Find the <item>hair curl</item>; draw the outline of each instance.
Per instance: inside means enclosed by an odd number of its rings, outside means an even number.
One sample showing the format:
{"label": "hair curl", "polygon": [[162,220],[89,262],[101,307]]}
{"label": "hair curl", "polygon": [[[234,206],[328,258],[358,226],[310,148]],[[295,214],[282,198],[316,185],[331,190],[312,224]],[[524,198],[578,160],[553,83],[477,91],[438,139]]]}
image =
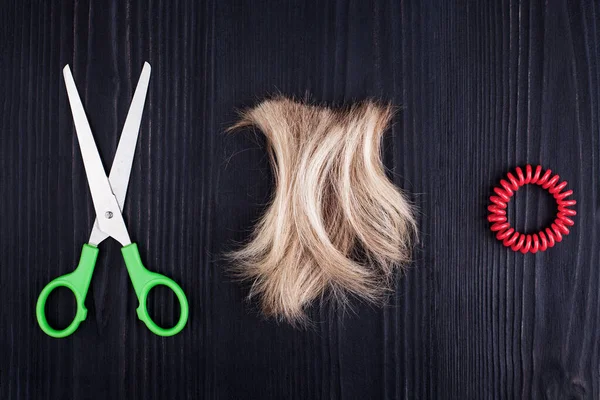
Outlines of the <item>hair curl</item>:
{"label": "hair curl", "polygon": [[412,246],[417,230],[413,207],[398,188],[393,185],[386,176],[380,150],[382,137],[393,115],[392,107],[368,101],[340,110],[309,105],[280,97],[265,101],[241,114],[241,119],[230,130],[250,126],[258,127],[267,138],[270,159],[276,181],[276,188],[270,205],[256,226],[249,242],[240,249],[229,254],[233,264],[232,269],[236,276],[252,283],[249,297],[258,296],[263,313],[295,324],[307,322],[305,306],[328,292],[336,304],[347,305],[349,294],[371,302],[380,302],[391,287],[395,269],[409,262]]}

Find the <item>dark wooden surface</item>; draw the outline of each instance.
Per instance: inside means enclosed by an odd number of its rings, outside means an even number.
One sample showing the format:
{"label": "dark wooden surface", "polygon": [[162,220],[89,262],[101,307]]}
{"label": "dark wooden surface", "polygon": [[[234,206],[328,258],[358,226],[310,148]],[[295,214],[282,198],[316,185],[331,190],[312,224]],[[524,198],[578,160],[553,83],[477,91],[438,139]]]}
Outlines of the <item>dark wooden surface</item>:
{"label": "dark wooden surface", "polygon": [[[14,1],[1,1],[0,20],[0,399],[488,399],[600,399],[599,143],[600,4],[589,1],[310,1],[75,1]],[[307,332],[260,318],[255,305],[243,302],[248,290],[226,276],[223,253],[245,239],[273,189],[263,140],[247,132],[227,137],[222,131],[235,120],[235,111],[275,92],[338,105],[374,96],[403,107],[385,143],[385,160],[397,185],[409,190],[419,207],[420,243],[409,271],[399,279],[395,294],[383,310],[356,303],[353,313],[344,316],[329,308],[309,310],[317,326]],[[88,317],[73,336],[60,340],[49,338],[38,328],[34,311],[37,295],[49,280],[72,270],[92,226],[94,215],[61,74],[64,64],[71,65],[106,168],[110,166],[135,83],[146,59],[153,66],[151,83],[124,215],[147,266],[180,282],[190,301],[190,322],[182,333],[169,339],[155,336],[135,317],[137,303],[116,241],[103,244],[87,301]],[[541,254],[524,256],[507,251],[489,232],[485,212],[491,188],[509,168],[535,162],[557,171],[576,193],[578,215],[571,235],[556,248]],[[512,222],[531,231],[547,221],[551,206],[543,194],[531,187],[520,192],[510,210]],[[51,299],[48,316],[63,327],[73,313],[70,293],[60,292]],[[160,292],[149,302],[158,321],[169,323],[177,311],[168,293]]]}

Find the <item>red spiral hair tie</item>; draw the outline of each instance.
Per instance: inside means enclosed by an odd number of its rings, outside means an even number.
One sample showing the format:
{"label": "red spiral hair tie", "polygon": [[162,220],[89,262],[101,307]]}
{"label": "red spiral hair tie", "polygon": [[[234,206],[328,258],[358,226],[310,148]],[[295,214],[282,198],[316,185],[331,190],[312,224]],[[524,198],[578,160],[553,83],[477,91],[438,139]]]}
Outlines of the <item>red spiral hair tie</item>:
{"label": "red spiral hair tie", "polygon": [[[541,176],[542,168],[539,164],[533,174],[531,165],[525,165],[525,175],[520,167],[515,168],[516,178],[510,171],[504,179],[500,179],[500,185],[493,189],[496,195],[490,197],[491,203],[488,207],[489,214],[488,221],[492,224],[490,228],[493,232],[497,232],[496,236],[506,247],[510,247],[514,251],[520,251],[524,254],[528,252],[535,253],[551,248],[565,236],[569,234],[568,226],[574,226],[574,221],[569,217],[576,216],[576,211],[568,207],[576,205],[576,200],[566,200],[566,198],[573,194],[573,190],[562,191],[567,185],[566,181],[559,183],[560,177],[556,174],[552,177],[552,171],[548,170]],[[533,234],[523,234],[513,229],[507,219],[507,204],[516,191],[522,186],[527,184],[536,184],[547,190],[557,202],[558,210],[556,218],[550,226]]]}

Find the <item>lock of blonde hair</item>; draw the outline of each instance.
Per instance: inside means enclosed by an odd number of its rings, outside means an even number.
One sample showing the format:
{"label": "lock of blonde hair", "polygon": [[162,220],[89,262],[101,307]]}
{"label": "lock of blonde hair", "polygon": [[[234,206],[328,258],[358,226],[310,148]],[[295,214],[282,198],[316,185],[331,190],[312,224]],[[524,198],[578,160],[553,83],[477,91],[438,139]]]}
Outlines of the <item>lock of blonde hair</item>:
{"label": "lock of blonde hair", "polygon": [[395,270],[409,263],[413,240],[417,231],[413,208],[399,189],[387,179],[381,156],[381,139],[393,115],[392,108],[368,101],[340,110],[309,105],[281,97],[265,101],[241,114],[241,119],[230,130],[255,125],[266,137],[276,185],[270,205],[256,226],[249,242],[230,254],[233,271],[238,278],[251,282],[250,297],[257,296],[263,313],[295,324],[307,322],[305,307],[328,293],[336,304],[346,306],[351,295],[374,303],[380,302],[390,290]]}

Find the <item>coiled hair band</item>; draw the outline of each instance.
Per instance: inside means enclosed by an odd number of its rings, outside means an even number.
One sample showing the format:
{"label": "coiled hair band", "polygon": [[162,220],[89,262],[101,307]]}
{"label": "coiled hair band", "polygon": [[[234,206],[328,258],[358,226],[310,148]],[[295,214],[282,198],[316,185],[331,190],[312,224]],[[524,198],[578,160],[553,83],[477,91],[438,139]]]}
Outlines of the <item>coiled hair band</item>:
{"label": "coiled hair band", "polygon": [[[488,221],[493,224],[489,228],[496,233],[496,238],[502,242],[504,246],[509,247],[514,251],[519,251],[524,254],[528,252],[535,253],[551,248],[570,232],[568,227],[573,226],[575,222],[570,218],[576,215],[576,211],[568,207],[576,205],[576,200],[566,198],[573,194],[572,190],[563,191],[567,185],[567,181],[559,182],[560,176],[556,174],[552,175],[550,168],[542,175],[542,166],[538,165],[534,172],[531,165],[526,165],[524,174],[520,166],[515,169],[516,176],[510,172],[506,174],[506,179],[501,179],[499,186],[494,187],[495,194],[490,197]],[[527,184],[537,184],[550,193],[557,202],[558,210],[556,217],[551,225],[533,234],[524,234],[515,230],[508,221],[506,209],[508,203],[517,190]]]}

